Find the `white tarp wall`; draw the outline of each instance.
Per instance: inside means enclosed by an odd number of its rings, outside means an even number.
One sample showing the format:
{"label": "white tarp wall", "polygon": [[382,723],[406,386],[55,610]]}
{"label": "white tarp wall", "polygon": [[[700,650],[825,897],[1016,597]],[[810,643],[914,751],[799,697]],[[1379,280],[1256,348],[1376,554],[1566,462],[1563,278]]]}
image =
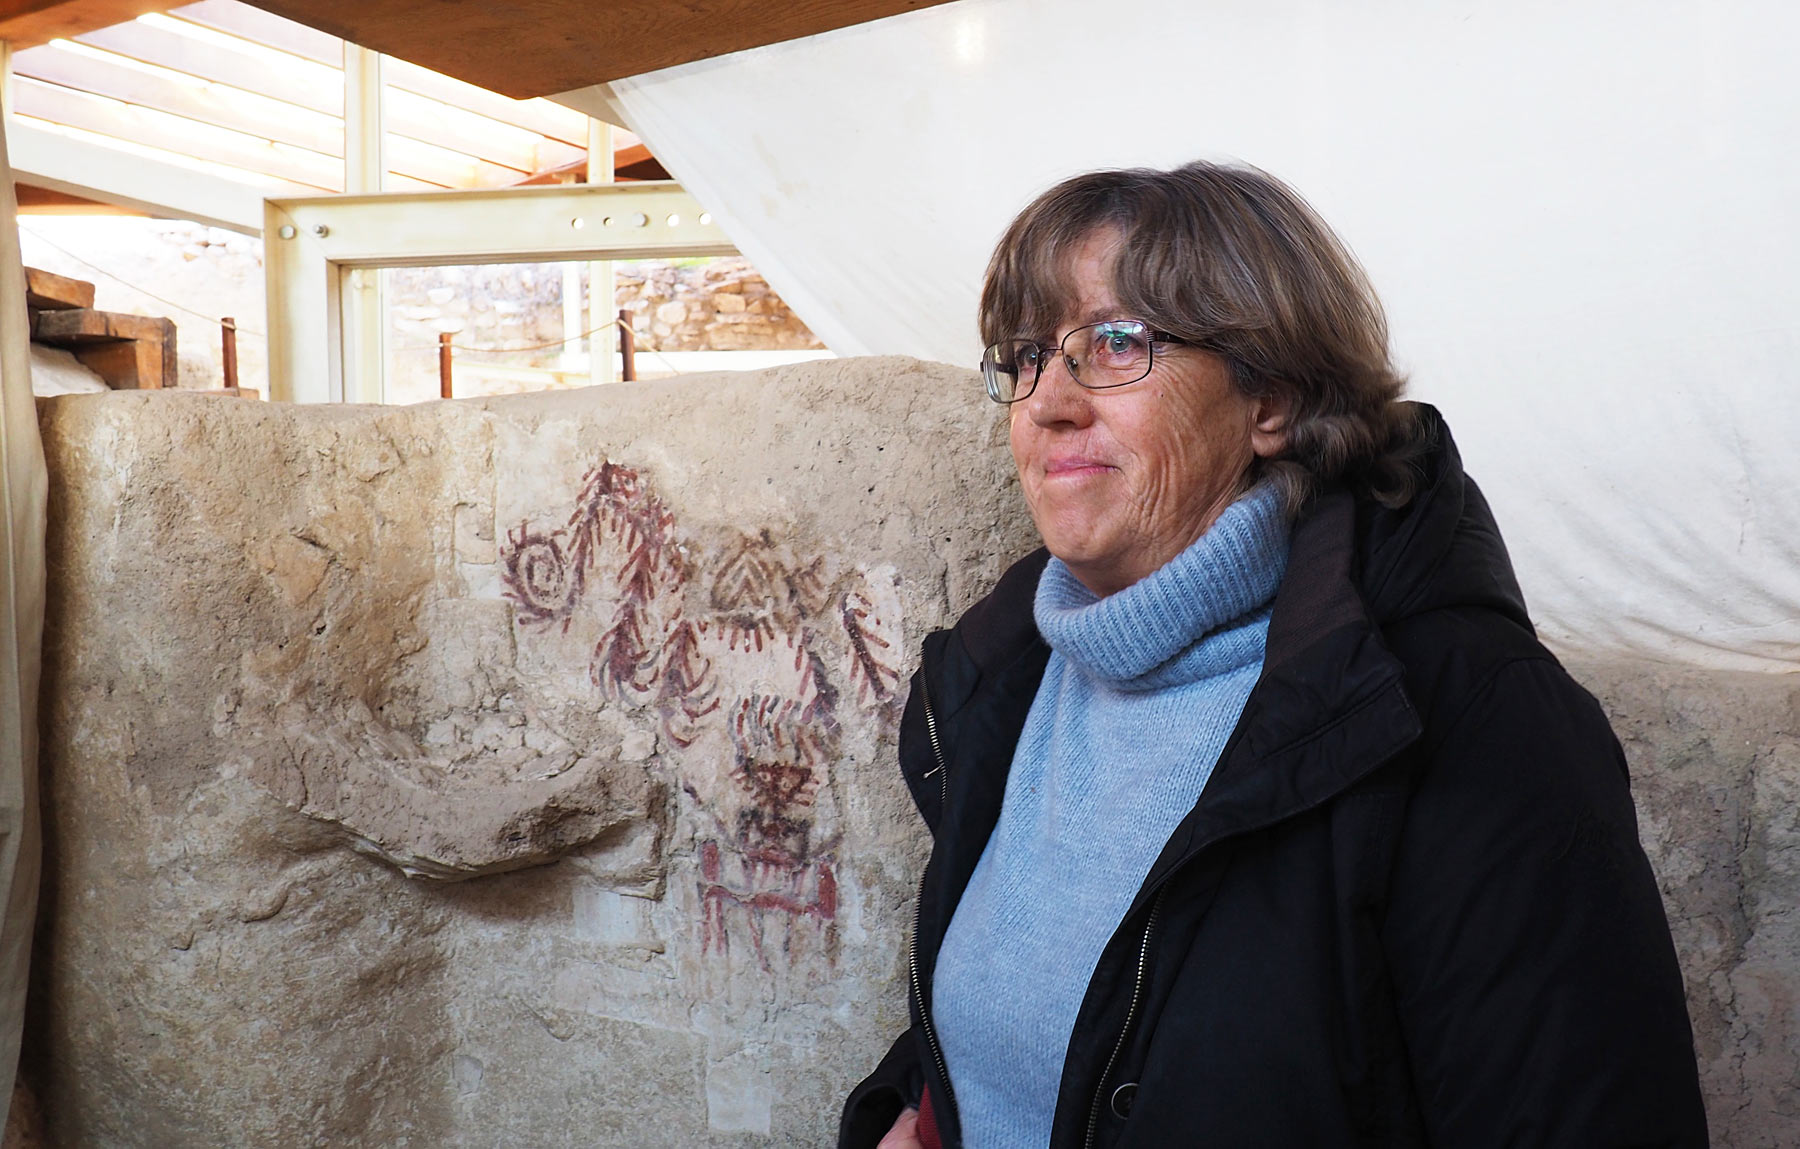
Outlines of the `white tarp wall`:
{"label": "white tarp wall", "polygon": [[38,877],[38,813],[36,803],[37,699],[45,587],[44,560],[46,479],[32,387],[25,285],[16,222],[16,199],[0,125],[0,1126],[4,1125],[11,1098],[20,1042]]}
{"label": "white tarp wall", "polygon": [[1353,4],[1310,0],[961,0],[944,6],[560,97],[633,128],[838,354],[899,353],[974,364],[974,307],[987,252],[1010,217],[1049,183],[1086,168],[1236,157],[1273,171],[1305,193],[1359,253],[1382,292],[1414,396],[1440,405],[1496,507],[1543,634],[1563,649],[1634,654],[1724,668],[1795,671],[1800,660],[1800,234],[1800,105],[1792,75],[1800,7],[1787,0],[1529,0],[1508,4],[1406,0]]}

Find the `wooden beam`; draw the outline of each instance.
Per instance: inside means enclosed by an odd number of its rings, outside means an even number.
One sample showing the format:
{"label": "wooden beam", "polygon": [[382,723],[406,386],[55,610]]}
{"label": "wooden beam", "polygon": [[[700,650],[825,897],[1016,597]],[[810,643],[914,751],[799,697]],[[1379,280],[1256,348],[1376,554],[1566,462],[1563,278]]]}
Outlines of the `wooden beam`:
{"label": "wooden beam", "polygon": [[[318,150],[292,141],[299,135],[290,124],[237,121],[239,126],[229,127],[22,76],[15,81],[15,110],[20,115],[205,160],[295,184],[336,192],[342,185],[341,145],[330,147],[342,130],[324,139],[306,140],[330,150]],[[396,173],[438,187],[502,187],[518,182],[530,173],[500,165],[402,136],[390,136],[387,150],[390,169]],[[227,112],[214,118],[232,119]]]}
{"label": "wooden beam", "polygon": [[39,269],[26,267],[27,307],[34,310],[62,310],[91,309],[94,303],[95,287],[93,283],[62,276]]}
{"label": "wooden beam", "polygon": [[131,20],[144,13],[163,10],[172,5],[151,0],[0,0],[0,38],[21,49]]}
{"label": "wooden beam", "polygon": [[67,349],[115,389],[168,389],[177,385],[177,334],[172,320],[84,309],[38,311],[31,316],[31,341]]}
{"label": "wooden beam", "polygon": [[144,212],[85,196],[53,190],[22,182],[15,182],[15,193],[21,214],[46,215],[101,215],[144,216]]}
{"label": "wooden beam", "polygon": [[585,147],[587,115],[544,99],[517,100],[398,58],[389,58],[388,82],[396,88],[474,112],[495,120],[578,147]]}
{"label": "wooden beam", "polygon": [[387,131],[520,172],[529,173],[583,157],[586,149],[400,88],[390,81],[386,99]]}
{"label": "wooden beam", "polygon": [[[541,99],[518,100],[397,58],[386,61],[387,82],[392,86],[577,146],[585,144],[585,115]],[[206,0],[170,11],[179,21],[285,52],[301,62],[338,68],[341,64],[339,39],[245,5]],[[236,83],[215,69],[198,73]],[[341,114],[341,102],[326,110]]]}
{"label": "wooden beam", "polygon": [[221,44],[204,42],[168,27],[143,22],[97,30],[76,38],[77,42],[148,64],[165,68],[241,90],[258,92],[266,97],[340,118],[343,111],[341,70],[296,58],[289,66],[274,66],[265,56],[249,51],[235,51]]}
{"label": "wooden beam", "polygon": [[[171,14],[181,19],[272,47],[324,64],[339,65],[342,59],[341,36],[301,22],[294,22],[231,0],[201,0],[172,10]],[[422,18],[418,6],[413,4],[414,19]],[[363,44],[352,38],[351,43]]]}
{"label": "wooden beam", "polygon": [[14,59],[15,76],[92,94],[329,155],[342,155],[344,132],[341,118],[233,87],[196,80],[166,69],[155,69],[108,59],[99,53],[79,54],[48,45],[17,54]]}
{"label": "wooden beam", "polygon": [[[95,51],[79,53],[49,45],[17,54],[17,73],[335,155],[342,155],[343,80],[341,71],[296,58],[286,68],[250,52],[236,53],[215,43],[203,43],[159,26],[133,24],[80,37],[80,44]],[[583,114],[541,101],[515,102],[398,61],[385,60],[388,83],[386,118],[389,132],[516,171],[516,175],[487,170],[478,187],[517,181],[525,175],[581,157],[585,148],[563,137],[579,134],[561,123],[566,119],[585,125]],[[421,176],[442,186],[457,186],[452,171],[441,168],[435,181],[429,165]],[[540,114],[539,105],[557,110],[555,115]],[[525,124],[542,124],[552,135]],[[431,88],[432,96],[419,93],[415,88]]]}
{"label": "wooden beam", "polygon": [[256,6],[306,25],[509,96],[523,98],[573,90],[663,68],[818,33],[931,6],[945,0],[689,0],[675,5],[663,0],[616,0],[598,7],[589,0],[514,0],[506,4],[466,3],[431,4],[427,17],[413,0],[256,0]]}
{"label": "wooden beam", "polygon": [[344,161],[343,191],[350,194],[380,193],[386,170],[383,106],[382,58],[379,54],[350,43],[341,44],[344,90],[343,150],[339,152]]}
{"label": "wooden beam", "polygon": [[340,161],[329,155],[158,111],[19,76],[15,81],[15,113],[193,157],[328,191],[340,190],[343,172]]}
{"label": "wooden beam", "polygon": [[52,131],[33,122],[15,119],[6,129],[9,157],[15,178],[34,187],[164,217],[187,219],[252,235],[261,234],[264,194],[291,195],[301,192],[296,184],[270,180],[262,187],[223,178],[182,164],[183,157],[158,158],[150,149],[124,150]]}

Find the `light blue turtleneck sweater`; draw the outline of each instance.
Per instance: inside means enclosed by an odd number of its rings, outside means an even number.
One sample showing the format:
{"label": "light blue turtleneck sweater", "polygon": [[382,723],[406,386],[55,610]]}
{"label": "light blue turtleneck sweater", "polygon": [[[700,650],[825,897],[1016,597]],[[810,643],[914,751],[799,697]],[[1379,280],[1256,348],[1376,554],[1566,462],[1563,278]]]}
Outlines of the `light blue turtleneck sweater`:
{"label": "light blue turtleneck sweater", "polygon": [[1264,485],[1229,506],[1201,538],[1157,572],[1112,596],[1097,598],[1054,558],[1046,566],[1035,600],[1036,623],[1053,650],[1016,749],[1000,817],[946,934],[935,968],[932,1012],[960,1114],[964,1143],[972,1149],[1040,1149],[1048,1143],[1067,1045],[1097,959],[1175,827],[1195,804],[1260,672],[1272,597],[1287,565],[1288,531],[1276,492]]}

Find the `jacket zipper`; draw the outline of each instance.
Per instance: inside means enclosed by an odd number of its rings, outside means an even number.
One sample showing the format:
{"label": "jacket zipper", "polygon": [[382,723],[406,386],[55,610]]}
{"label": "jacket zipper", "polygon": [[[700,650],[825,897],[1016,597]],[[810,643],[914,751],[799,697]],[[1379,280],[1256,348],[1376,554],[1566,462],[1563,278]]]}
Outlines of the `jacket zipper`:
{"label": "jacket zipper", "polygon": [[[956,1104],[945,1061],[923,995],[918,952],[927,867],[921,871],[915,905],[915,913],[908,958],[911,991],[929,1047],[945,1089],[945,1101],[952,1117],[956,1117]],[[927,729],[936,765],[934,772],[940,776],[940,819],[947,805],[948,789],[948,774],[929,694],[921,675],[920,686]]]}
{"label": "jacket zipper", "polygon": [[1144,993],[1147,962],[1152,936],[1168,887],[1166,883],[1158,892],[1147,919],[1138,957],[1134,987],[1126,1019],[1097,1086],[1088,1124],[1086,1149],[1093,1149],[1096,1142],[1098,1123],[1108,1081],[1122,1053],[1139,1009]]}

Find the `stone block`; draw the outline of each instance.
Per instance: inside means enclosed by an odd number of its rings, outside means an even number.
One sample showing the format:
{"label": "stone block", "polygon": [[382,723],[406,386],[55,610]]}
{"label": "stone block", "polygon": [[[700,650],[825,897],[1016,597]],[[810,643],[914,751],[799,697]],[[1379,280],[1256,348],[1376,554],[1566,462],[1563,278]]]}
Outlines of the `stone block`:
{"label": "stone block", "polygon": [[905,1023],[897,969],[923,835],[892,763],[894,730],[917,645],[1034,543],[1011,480],[1003,427],[970,372],[894,358],[557,393],[399,407],[298,407],[118,393],[44,401],[40,412],[53,483],[43,765],[49,862],[25,1062],[55,1145],[830,1145],[838,1097]]}
{"label": "stone block", "polygon": [[1714,1146],[1747,1148],[1800,1145],[1800,1020],[1800,788],[1800,676],[1714,671],[1640,662],[1600,661],[1589,656],[1569,659],[1570,670],[1601,700],[1627,753],[1639,815],[1640,837],[1656,870],[1682,965]]}

